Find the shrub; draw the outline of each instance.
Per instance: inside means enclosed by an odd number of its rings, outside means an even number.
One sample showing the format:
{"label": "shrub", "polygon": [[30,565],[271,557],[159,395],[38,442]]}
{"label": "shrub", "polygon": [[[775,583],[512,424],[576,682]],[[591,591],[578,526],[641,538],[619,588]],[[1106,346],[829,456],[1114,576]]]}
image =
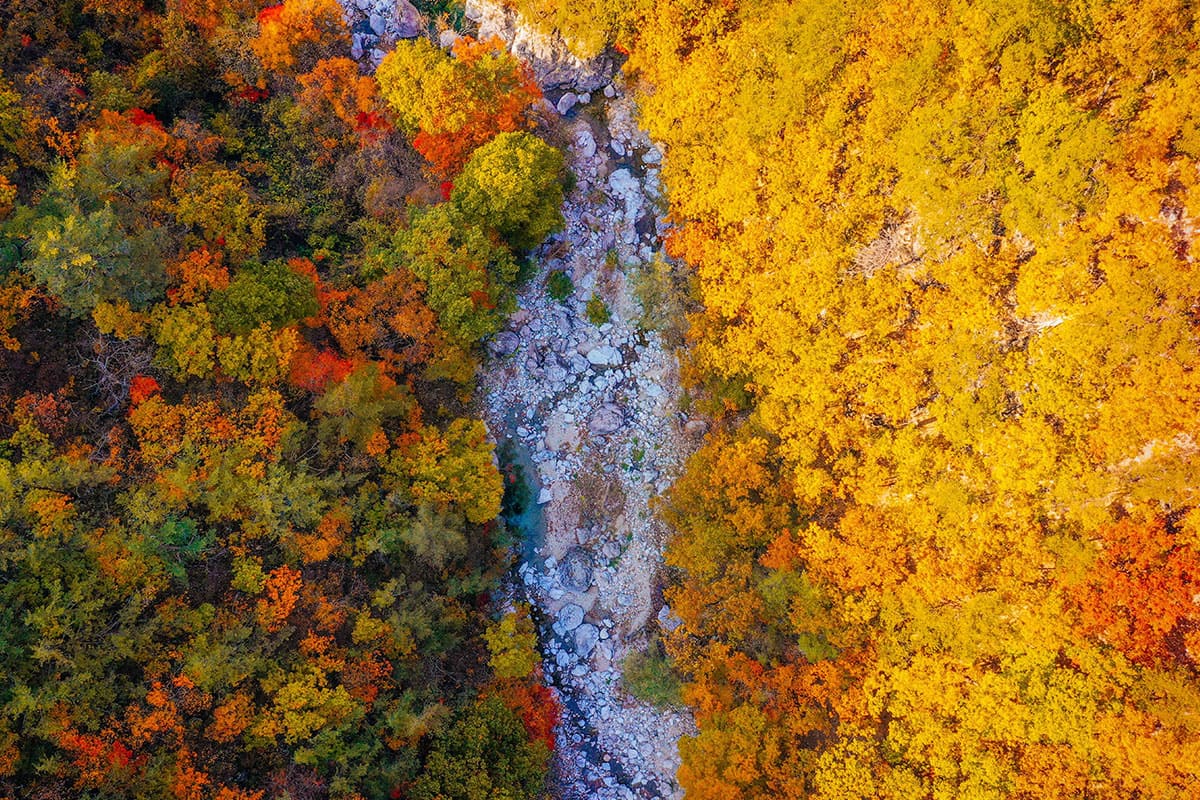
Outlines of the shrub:
{"label": "shrub", "polygon": [[592,324],[598,327],[609,322],[611,318],[611,313],[607,305],[599,295],[593,292],[586,305],[586,317]]}
{"label": "shrub", "polygon": [[631,277],[634,292],[643,310],[638,324],[643,331],[657,331],[669,345],[678,345],[682,343],[686,330],[686,320],[690,304],[689,288],[687,278],[681,269],[657,255],[654,260],[638,269]]}
{"label": "shrub", "polygon": [[546,281],[546,287],[548,295],[553,299],[559,302],[564,302],[574,291],[574,284],[570,277],[562,270],[553,270],[549,275]]}
{"label": "shrub", "polygon": [[655,640],[645,652],[633,652],[624,659],[622,666],[624,684],[627,691],[638,699],[658,707],[681,705],[682,701],[682,682],[672,668],[660,642]]}

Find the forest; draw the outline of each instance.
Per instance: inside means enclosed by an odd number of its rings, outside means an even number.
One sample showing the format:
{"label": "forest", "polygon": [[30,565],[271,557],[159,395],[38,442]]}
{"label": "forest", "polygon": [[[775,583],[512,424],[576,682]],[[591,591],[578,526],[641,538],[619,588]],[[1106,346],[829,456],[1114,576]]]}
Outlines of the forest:
{"label": "forest", "polygon": [[693,267],[704,310],[693,317],[687,363],[697,399],[720,423],[664,506],[677,531],[666,558],[677,578],[667,595],[684,623],[668,642],[701,731],[681,744],[687,798],[1188,798],[1200,787],[1200,512],[1196,503],[1200,409],[1196,212],[1200,205],[1200,58],[1194,6],[1180,2],[708,2],[648,3],[620,36],[643,88],[642,121],[667,152],[664,173],[675,221],[671,250]]}
{"label": "forest", "polygon": [[[1200,28],[1186,0],[884,0],[505,0],[529,27],[565,38],[581,58],[613,54],[637,96],[640,123],[663,149],[670,254],[691,276],[686,338],[679,350],[686,404],[711,427],[656,511],[673,529],[662,573],[664,598],[681,622],[662,641],[697,732],[678,743],[686,799],[1187,800],[1200,795],[1200,240]],[[544,797],[559,710],[542,674],[533,620],[522,605],[499,611],[495,595],[517,556],[501,509],[514,502],[473,399],[487,340],[502,329],[573,184],[531,70],[496,40],[400,41],[372,74],[350,58],[350,35],[336,0],[4,0],[0,31],[0,797],[510,799]]]}
{"label": "forest", "polygon": [[525,798],[540,794],[554,743],[555,701],[541,681],[530,620],[519,608],[500,615],[491,596],[511,562],[510,533],[498,517],[505,490],[484,427],[469,405],[482,340],[501,324],[530,249],[557,226],[564,175],[561,153],[531,133],[539,91],[524,66],[497,45],[464,38],[451,55],[422,40],[396,48],[373,76],[354,63],[342,10],[333,0],[148,2],[10,0],[0,10],[0,636],[0,798]]}

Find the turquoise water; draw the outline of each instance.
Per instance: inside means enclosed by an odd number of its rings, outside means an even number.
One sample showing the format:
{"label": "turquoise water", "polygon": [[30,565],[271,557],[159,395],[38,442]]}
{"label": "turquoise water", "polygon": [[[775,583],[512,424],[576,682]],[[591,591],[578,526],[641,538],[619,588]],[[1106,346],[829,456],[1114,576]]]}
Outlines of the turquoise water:
{"label": "turquoise water", "polygon": [[510,434],[500,441],[497,452],[505,487],[501,514],[511,537],[519,545],[523,562],[534,564],[537,557],[537,550],[545,541],[545,522],[543,508],[537,502],[541,487],[538,478],[538,473],[528,450],[515,435]]}

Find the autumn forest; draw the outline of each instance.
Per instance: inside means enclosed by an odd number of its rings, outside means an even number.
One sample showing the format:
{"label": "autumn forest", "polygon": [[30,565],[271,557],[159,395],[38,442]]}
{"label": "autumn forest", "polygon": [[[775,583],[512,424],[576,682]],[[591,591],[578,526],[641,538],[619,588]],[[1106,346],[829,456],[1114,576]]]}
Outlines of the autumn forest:
{"label": "autumn forest", "polygon": [[[1184,0],[882,0],[434,0],[389,5],[385,28],[371,5],[315,0],[0,0],[0,798],[532,800],[536,798],[1186,800],[1200,796],[1200,275],[1200,25]],[[491,375],[534,363],[509,354],[538,311],[621,345],[558,355],[614,412],[560,448],[621,450],[628,463],[601,480],[658,482],[639,463],[651,446],[620,402],[646,348],[664,343],[678,369],[663,418],[693,439],[646,509],[670,534],[646,570],[655,607],[639,625],[604,624],[604,585],[573,622],[523,589],[536,505],[554,520],[571,493],[605,526],[584,479],[536,489],[481,399]],[[570,727],[563,716],[589,718],[559,670],[585,681],[609,673],[642,729],[622,733],[633,750],[670,750],[671,785],[620,769],[611,784],[572,778],[575,760],[621,760],[604,725]],[[562,255],[589,222],[571,203],[639,210],[637,230],[588,263]],[[595,142],[627,92],[654,156]],[[594,86],[548,76],[531,41],[563,47],[560,65],[608,65]],[[549,643],[583,624],[604,638],[564,660]],[[626,176],[663,191],[647,211],[617,192]],[[516,25],[511,41],[480,33],[491,5]],[[683,737],[656,728],[655,713],[681,714],[691,726]],[[588,553],[588,578],[626,557]],[[608,184],[589,185],[584,161],[600,163]],[[558,380],[540,355],[534,381]]]}

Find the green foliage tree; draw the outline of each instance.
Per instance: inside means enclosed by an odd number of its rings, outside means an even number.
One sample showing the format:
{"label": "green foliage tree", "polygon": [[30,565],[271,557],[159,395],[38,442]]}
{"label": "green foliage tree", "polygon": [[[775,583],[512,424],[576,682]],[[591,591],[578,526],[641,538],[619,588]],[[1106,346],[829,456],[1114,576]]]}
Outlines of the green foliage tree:
{"label": "green foliage tree", "polygon": [[136,307],[142,307],[160,295],[166,284],[166,275],[160,263],[155,263],[153,254],[135,251],[135,245],[121,228],[116,215],[109,205],[85,215],[69,213],[63,217],[46,217],[39,221],[32,235],[27,270],[58,298],[74,316],[86,316],[99,301],[126,300]]}
{"label": "green foliage tree", "polygon": [[475,151],[455,182],[451,202],[466,220],[496,231],[518,254],[531,250],[563,225],[560,207],[562,203],[564,162],[562,153],[529,133],[502,133]]}
{"label": "green foliage tree", "polygon": [[491,697],[467,707],[446,730],[435,737],[432,751],[426,762],[426,769],[412,789],[412,796],[418,800],[532,800],[542,793],[547,772],[549,750],[542,741],[529,742],[521,721],[499,698]]}
{"label": "green foliage tree", "polygon": [[463,343],[472,344],[497,331],[515,308],[515,293],[513,285],[519,267],[507,248],[494,242],[481,227],[469,221],[448,204],[439,204],[417,215],[409,228],[398,233],[395,239],[394,260],[408,269],[425,283],[425,300],[436,313],[443,329]]}
{"label": "green foliage tree", "polygon": [[198,227],[202,241],[211,246],[223,248],[229,254],[231,262],[236,263],[256,257],[265,244],[265,222],[250,197],[246,179],[235,171],[204,165],[177,178],[174,190],[177,200],[175,216],[180,224]]}
{"label": "green foliage tree", "polygon": [[227,288],[215,290],[209,295],[209,303],[217,329],[224,333],[247,333],[264,323],[276,328],[282,327],[317,313],[319,309],[313,281],[309,277],[294,270],[283,260],[274,260],[261,264],[252,264],[240,269]]}

